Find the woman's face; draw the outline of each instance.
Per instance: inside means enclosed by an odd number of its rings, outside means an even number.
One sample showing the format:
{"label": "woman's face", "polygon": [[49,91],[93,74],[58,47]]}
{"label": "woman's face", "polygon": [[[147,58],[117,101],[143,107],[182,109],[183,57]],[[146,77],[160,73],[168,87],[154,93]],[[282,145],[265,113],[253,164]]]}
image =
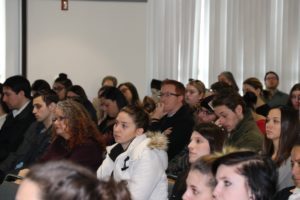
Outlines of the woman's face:
{"label": "woman's face", "polygon": [[70,135],[68,131],[67,120],[68,120],[66,116],[64,114],[62,110],[58,107],[57,106],[54,113],[54,117],[53,119],[54,123],[54,127],[56,131],[56,134],[62,137],[67,140],[70,138]]}
{"label": "woman's face", "polygon": [[199,92],[196,87],[190,84],[187,84],[186,89],[185,95],[185,99],[186,103],[190,105],[191,106],[196,106],[199,102],[204,96],[204,93],[199,93]]}
{"label": "woman's face", "polygon": [[119,109],[116,101],[111,101],[113,100],[103,98],[102,107],[105,112],[106,112],[109,117],[114,118],[118,115],[119,111]]}
{"label": "woman's face", "polygon": [[209,183],[213,177],[211,176],[213,175],[206,174],[202,174],[200,171],[196,170],[191,170],[188,175],[187,179],[186,180],[186,190],[183,196],[182,197],[183,200],[213,200],[213,194],[212,196],[213,188],[209,186]]}
{"label": "woman's face", "polygon": [[213,192],[213,194],[216,200],[232,200],[236,199],[243,200],[251,200],[249,199],[256,200],[253,198],[251,198],[252,195],[249,187],[245,177],[238,173],[238,165],[230,166],[224,165],[220,165],[217,170],[216,177],[217,184]]}
{"label": "woman's face", "polygon": [[57,94],[59,98],[59,100],[64,100],[66,97],[66,90],[65,86],[58,82],[55,82],[53,85],[53,89]]}
{"label": "woman's face", "polygon": [[126,85],[123,85],[119,88],[121,92],[122,92],[126,99],[128,103],[131,103],[132,99],[132,94],[130,90]]}
{"label": "woman's face", "polygon": [[27,199],[34,200],[41,200],[41,192],[39,187],[38,184],[28,179],[25,179],[21,184],[17,192],[16,196],[16,200],[29,200]]}
{"label": "woman's face", "polygon": [[126,149],[132,140],[138,135],[144,134],[143,133],[143,129],[141,128],[137,128],[135,123],[130,115],[125,112],[120,112],[117,117],[116,120],[115,124],[113,128],[113,132],[114,138],[116,142],[122,145],[123,149]]}
{"label": "woman's face", "polygon": [[271,109],[268,114],[266,121],[266,137],[272,141],[279,140],[281,132],[281,113],[279,109],[275,108],[276,109]]}
{"label": "woman's face", "polygon": [[294,90],[291,95],[291,99],[292,105],[294,109],[299,110],[300,102],[299,103],[300,98],[299,100],[300,96],[300,90]]}
{"label": "woman's face", "polygon": [[210,154],[210,148],[208,140],[202,136],[199,132],[195,131],[194,130],[191,136],[190,142],[188,146],[189,152],[189,162],[191,163],[195,162],[198,158],[202,157],[202,156]]}

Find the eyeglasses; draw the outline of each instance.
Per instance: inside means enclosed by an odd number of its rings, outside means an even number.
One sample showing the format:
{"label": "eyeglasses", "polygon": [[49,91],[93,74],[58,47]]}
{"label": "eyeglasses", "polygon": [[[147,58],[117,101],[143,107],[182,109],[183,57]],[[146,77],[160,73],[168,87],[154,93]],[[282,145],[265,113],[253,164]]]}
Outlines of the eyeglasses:
{"label": "eyeglasses", "polygon": [[53,122],[58,121],[60,122],[65,120],[66,119],[68,118],[64,116],[56,116],[58,117],[54,117],[52,120]]}
{"label": "eyeglasses", "polygon": [[181,95],[169,92],[163,93],[162,92],[157,96],[161,97],[165,97],[176,96],[176,97],[181,96]]}
{"label": "eyeglasses", "polygon": [[266,80],[277,80],[277,77],[273,76],[269,77],[266,77]]}

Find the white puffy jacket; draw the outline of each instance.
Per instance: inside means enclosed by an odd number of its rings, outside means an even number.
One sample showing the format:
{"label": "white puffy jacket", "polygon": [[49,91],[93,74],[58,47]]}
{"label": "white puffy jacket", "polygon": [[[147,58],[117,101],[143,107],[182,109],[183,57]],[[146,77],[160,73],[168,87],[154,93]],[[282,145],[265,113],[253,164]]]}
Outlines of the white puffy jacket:
{"label": "white puffy jacket", "polygon": [[168,187],[167,179],[165,171],[167,169],[168,161],[166,150],[167,146],[167,139],[162,133],[148,133],[137,137],[132,141],[127,150],[118,156],[114,163],[108,155],[110,150],[117,144],[107,147],[107,155],[101,166],[97,169],[97,178],[106,180],[113,174],[115,181],[126,180],[133,200],[166,200],[168,195],[167,189]]}

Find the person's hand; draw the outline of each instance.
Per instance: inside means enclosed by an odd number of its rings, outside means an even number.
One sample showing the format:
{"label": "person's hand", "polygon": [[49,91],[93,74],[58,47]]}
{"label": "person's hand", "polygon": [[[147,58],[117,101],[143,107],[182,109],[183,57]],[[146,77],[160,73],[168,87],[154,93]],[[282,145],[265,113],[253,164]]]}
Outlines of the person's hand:
{"label": "person's hand", "polygon": [[156,104],[156,106],[155,110],[154,110],[151,118],[154,119],[160,119],[167,113],[164,113],[164,104],[159,102],[159,103]]}
{"label": "person's hand", "polygon": [[[22,177],[26,177],[26,176],[30,170],[27,168],[20,170],[18,174],[18,176]],[[22,179],[18,179],[14,181],[14,183],[19,184],[21,184],[23,180]]]}

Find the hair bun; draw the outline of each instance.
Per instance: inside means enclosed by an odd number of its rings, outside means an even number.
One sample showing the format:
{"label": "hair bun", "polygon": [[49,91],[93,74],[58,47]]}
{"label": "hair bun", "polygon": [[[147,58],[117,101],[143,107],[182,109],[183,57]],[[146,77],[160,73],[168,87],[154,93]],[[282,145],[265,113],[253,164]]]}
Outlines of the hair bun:
{"label": "hair bun", "polygon": [[64,73],[60,73],[59,76],[59,78],[63,79],[67,79],[67,77],[68,79],[67,74]]}

